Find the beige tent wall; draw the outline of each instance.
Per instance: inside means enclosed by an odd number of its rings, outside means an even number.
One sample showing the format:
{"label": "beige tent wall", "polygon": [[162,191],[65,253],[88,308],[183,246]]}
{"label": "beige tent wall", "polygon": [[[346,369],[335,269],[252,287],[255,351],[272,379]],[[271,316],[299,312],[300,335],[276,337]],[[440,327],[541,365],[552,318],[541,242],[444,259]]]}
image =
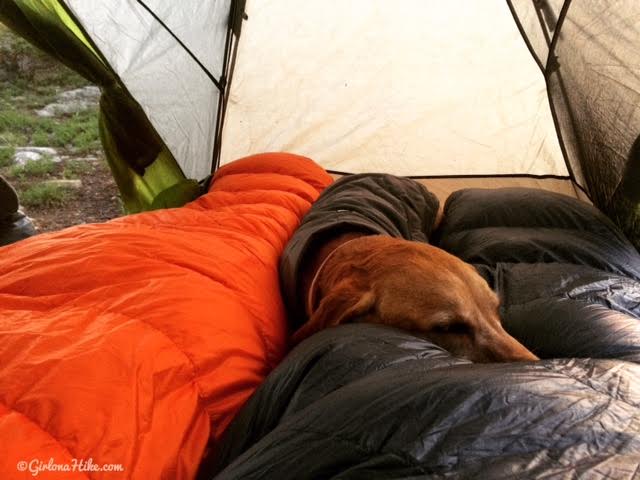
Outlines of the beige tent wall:
{"label": "beige tent wall", "polygon": [[555,179],[551,178],[543,179],[520,177],[513,178],[497,177],[491,178],[480,177],[476,178],[450,178],[422,179],[417,180],[424,185],[439,198],[442,205],[451,193],[462,188],[494,188],[517,187],[536,188],[564,194],[575,198],[584,199],[584,197],[579,195],[573,184],[570,180]]}
{"label": "beige tent wall", "polygon": [[443,175],[542,174],[567,175],[548,104],[544,81],[520,34],[504,0],[458,0],[446,3],[440,0],[304,0],[248,0],[246,11],[249,17],[243,27],[223,135],[222,163],[253,153],[268,151],[289,151],[309,156],[326,168],[343,172],[381,172],[418,176]]}

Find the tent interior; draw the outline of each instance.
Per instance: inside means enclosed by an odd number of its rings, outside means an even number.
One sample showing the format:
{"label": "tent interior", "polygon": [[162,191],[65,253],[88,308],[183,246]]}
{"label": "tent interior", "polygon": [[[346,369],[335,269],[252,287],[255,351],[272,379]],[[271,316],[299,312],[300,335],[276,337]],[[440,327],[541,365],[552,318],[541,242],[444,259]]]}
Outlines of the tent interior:
{"label": "tent interior", "polygon": [[[640,3],[636,0],[595,1],[549,0],[305,0],[117,0],[1,0],[0,22],[100,87],[99,130],[104,152],[128,214],[121,218],[37,236],[19,210],[15,191],[0,181],[0,238],[31,237],[0,249],[0,439],[7,449],[0,458],[0,478],[15,478],[16,461],[26,458],[96,458],[104,464],[122,462],[130,478],[236,478],[330,478],[417,478],[421,475],[464,478],[633,478],[640,469],[640,157]],[[437,246],[468,263],[500,295],[503,326],[542,361],[486,365],[455,357],[425,339],[378,325],[338,325],[289,351],[290,330],[279,277],[283,253],[318,198],[341,181],[365,172],[415,179],[436,215],[416,215]],[[391,202],[408,200],[394,191]]]}
{"label": "tent interior", "polygon": [[[320,1],[305,2],[304,9],[292,1],[252,2],[221,0],[181,6],[167,1],[125,1],[96,5],[82,1],[16,1],[3,2],[0,17],[4,23],[102,87],[101,134],[106,154],[128,212],[182,204],[203,192],[198,184],[222,164],[259,151],[289,151],[308,156],[333,173],[383,172],[420,178],[489,178],[489,185],[533,183],[536,187],[556,189],[593,202],[635,240],[637,209],[635,163],[632,146],[639,130],[637,33],[632,21],[638,7],[631,1],[616,2],[613,8],[598,2],[467,0],[452,3],[412,0],[400,2],[357,0],[345,5]],[[465,183],[456,181],[442,195]]]}
{"label": "tent interior", "polygon": [[522,185],[555,190],[574,196],[582,192],[570,178],[555,128],[544,81],[505,2],[478,2],[473,0],[453,3],[413,1],[395,5],[388,1],[352,2],[338,10],[329,2],[308,2],[303,9],[286,0],[254,5],[239,44],[222,137],[221,165],[256,151],[290,151],[308,156],[333,173],[383,172],[421,178],[444,201],[450,192],[469,185],[491,187]]}

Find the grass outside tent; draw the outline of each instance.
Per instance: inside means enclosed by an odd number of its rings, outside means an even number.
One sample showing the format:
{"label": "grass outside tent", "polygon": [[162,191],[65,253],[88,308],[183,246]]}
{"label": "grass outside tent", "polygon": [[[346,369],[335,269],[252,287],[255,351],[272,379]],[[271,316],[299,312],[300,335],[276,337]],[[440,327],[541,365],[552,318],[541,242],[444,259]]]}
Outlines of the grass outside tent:
{"label": "grass outside tent", "polygon": [[[55,230],[79,223],[103,221],[123,214],[117,189],[103,156],[98,131],[98,115],[96,106],[73,113],[63,113],[48,117],[37,115],[36,111],[59,101],[60,93],[88,86],[86,80],[38,50],[0,24],[0,172],[16,189],[25,213],[31,217],[39,231]],[[27,147],[46,147],[54,149],[55,155],[45,150],[39,159],[20,164],[14,163],[14,155]]]}

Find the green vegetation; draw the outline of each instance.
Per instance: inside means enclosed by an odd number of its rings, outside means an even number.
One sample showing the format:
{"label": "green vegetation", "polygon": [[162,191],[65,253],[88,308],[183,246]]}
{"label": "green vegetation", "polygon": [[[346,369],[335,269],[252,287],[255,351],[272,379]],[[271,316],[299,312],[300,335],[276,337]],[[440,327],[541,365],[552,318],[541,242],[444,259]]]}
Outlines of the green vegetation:
{"label": "green vegetation", "polygon": [[39,117],[32,112],[24,111],[9,107],[0,112],[0,145],[19,146],[48,146],[71,149],[79,153],[84,153],[101,149],[98,133],[98,119],[95,111],[82,111],[60,119],[48,117]]}
{"label": "green vegetation", "polygon": [[40,183],[35,185],[28,187],[21,191],[21,203],[26,206],[35,207],[53,207],[63,205],[68,198],[73,194],[68,188],[59,185],[44,183]]}
{"label": "green vegetation", "polygon": [[13,34],[0,24],[0,147],[47,146],[83,153],[100,150],[97,113],[94,109],[56,117],[40,117],[34,112],[55,101],[58,93],[88,85],[86,80],[30,45],[23,39]]}
{"label": "green vegetation", "polygon": [[86,86],[88,82],[80,76],[38,50],[0,24],[0,175],[6,176],[14,185],[24,206],[39,208],[62,207],[77,194],[67,187],[42,181],[46,179],[65,178],[74,179],[91,171],[92,166],[83,161],[69,159],[62,164],[54,162],[49,155],[39,160],[27,162],[23,165],[13,165],[12,159],[18,147],[36,146],[56,148],[60,153],[69,155],[84,154],[101,150],[98,131],[98,118],[96,109],[91,109],[72,114],[44,117],[38,116],[35,111],[57,101],[57,96],[62,92]]}
{"label": "green vegetation", "polygon": [[[93,108],[70,114],[57,114],[53,117],[40,117],[35,112],[53,103],[62,103],[59,97],[61,93],[86,86],[88,82],[55,60],[42,53],[0,24],[0,174],[7,179],[15,189],[25,211],[34,221],[39,231],[50,231],[81,223],[107,220],[123,214],[111,173],[102,158],[98,129],[98,111]],[[19,165],[12,163],[16,150],[21,147],[53,147],[63,158],[58,162],[49,157]],[[81,158],[90,155],[96,157],[96,162]]]}
{"label": "green vegetation", "polygon": [[[98,119],[95,111],[84,111],[65,117],[63,121],[54,118],[38,117],[34,114],[22,111],[8,109],[0,113],[0,143],[15,144],[12,146],[46,146],[71,149],[79,153],[84,153],[100,149],[100,143],[98,135]],[[20,142],[20,145],[13,142]]]}
{"label": "green vegetation", "polygon": [[15,148],[11,147],[6,147],[4,148],[0,148],[0,168],[9,166],[12,162],[13,156],[15,153]]}
{"label": "green vegetation", "polygon": [[63,175],[64,179],[73,179],[77,178],[82,175],[89,173],[92,169],[92,165],[85,160],[68,160],[64,168]]}
{"label": "green vegetation", "polygon": [[42,159],[29,161],[22,165],[14,165],[9,171],[9,176],[12,177],[22,178],[31,177],[41,177],[52,174],[54,171],[56,166],[54,160],[49,156],[45,155]]}
{"label": "green vegetation", "polygon": [[4,25],[0,24],[0,70],[6,74],[0,81],[4,84],[0,92],[0,101],[10,100],[20,108],[36,108],[53,101],[61,86],[68,90],[81,87],[87,85],[87,81],[34,47],[25,40],[9,31]]}

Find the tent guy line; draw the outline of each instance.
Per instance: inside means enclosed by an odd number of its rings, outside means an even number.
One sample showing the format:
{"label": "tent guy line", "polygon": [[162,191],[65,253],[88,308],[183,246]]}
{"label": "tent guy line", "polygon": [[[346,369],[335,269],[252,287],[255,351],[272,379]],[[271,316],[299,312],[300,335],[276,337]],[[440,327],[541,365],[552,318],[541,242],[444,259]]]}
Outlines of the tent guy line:
{"label": "tent guy line", "polygon": [[146,3],[141,0],[136,0],[138,4],[142,6],[179,44],[185,51],[198,65],[208,78],[212,81],[222,95],[225,89],[224,72],[223,73],[223,77],[219,80],[211,73],[197,57],[180,39],[159,17]]}

